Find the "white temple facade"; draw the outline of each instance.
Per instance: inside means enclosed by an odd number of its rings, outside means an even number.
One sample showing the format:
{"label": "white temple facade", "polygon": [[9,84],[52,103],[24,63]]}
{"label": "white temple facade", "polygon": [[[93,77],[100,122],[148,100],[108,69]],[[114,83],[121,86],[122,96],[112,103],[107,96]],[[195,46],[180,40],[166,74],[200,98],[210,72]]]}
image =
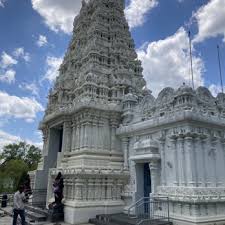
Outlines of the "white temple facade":
{"label": "white temple facade", "polygon": [[43,159],[36,171],[34,189],[48,189],[47,204],[53,201],[52,183],[57,173],[61,171],[64,177],[64,203],[65,221],[71,224],[86,222],[98,214],[106,214],[124,212],[133,204],[141,198],[150,196],[169,197],[170,211],[170,216],[174,224],[225,224],[225,94],[219,94],[215,99],[209,90],[203,87],[194,90],[184,84],[177,90],[167,88],[163,89],[155,100],[150,91],[145,87],[146,83],[143,77],[141,63],[137,58],[133,41],[124,14],[124,0],[91,0],[82,2],[82,8],[79,15],[75,18],[73,35],[53,89],[49,92],[49,100],[45,115],[40,125],[44,139]]}

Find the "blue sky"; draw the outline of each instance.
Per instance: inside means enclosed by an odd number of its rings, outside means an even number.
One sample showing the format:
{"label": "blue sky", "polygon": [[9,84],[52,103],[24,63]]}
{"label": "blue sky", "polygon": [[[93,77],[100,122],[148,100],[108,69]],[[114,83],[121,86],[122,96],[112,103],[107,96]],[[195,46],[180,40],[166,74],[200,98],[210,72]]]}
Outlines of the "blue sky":
{"label": "blue sky", "polygon": [[[82,0],[0,0],[0,128],[0,148],[7,143],[23,140],[41,146],[41,135],[37,128],[40,120],[42,119],[47,100],[48,91],[58,73],[58,69],[71,37],[73,20],[79,11]],[[208,87],[215,96],[220,90],[216,45],[220,45],[222,70],[225,80],[225,0],[127,0],[125,12],[136,46],[138,56],[142,61],[145,76],[149,88],[157,95],[161,89],[167,86],[179,87],[183,82],[190,83],[190,69],[188,47],[188,29],[192,34],[193,59],[195,86],[204,85]]]}

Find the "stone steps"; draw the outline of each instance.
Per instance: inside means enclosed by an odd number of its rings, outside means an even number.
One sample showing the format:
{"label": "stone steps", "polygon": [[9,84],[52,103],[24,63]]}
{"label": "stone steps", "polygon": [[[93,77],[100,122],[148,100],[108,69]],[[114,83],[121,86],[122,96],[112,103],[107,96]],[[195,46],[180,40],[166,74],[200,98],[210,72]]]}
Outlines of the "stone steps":
{"label": "stone steps", "polygon": [[48,213],[47,210],[45,210],[35,207],[28,205],[25,207],[26,211],[26,217],[27,223],[31,224],[34,223],[47,221],[48,217]]}

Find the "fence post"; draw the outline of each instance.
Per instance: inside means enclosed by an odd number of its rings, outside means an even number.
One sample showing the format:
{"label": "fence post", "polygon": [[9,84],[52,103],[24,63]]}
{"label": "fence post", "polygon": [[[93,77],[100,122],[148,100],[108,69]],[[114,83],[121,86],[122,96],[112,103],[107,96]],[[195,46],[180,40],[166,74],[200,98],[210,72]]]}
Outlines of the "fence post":
{"label": "fence post", "polygon": [[170,216],[169,213],[170,215],[169,208],[169,197],[167,197],[168,210],[168,223],[170,220]]}

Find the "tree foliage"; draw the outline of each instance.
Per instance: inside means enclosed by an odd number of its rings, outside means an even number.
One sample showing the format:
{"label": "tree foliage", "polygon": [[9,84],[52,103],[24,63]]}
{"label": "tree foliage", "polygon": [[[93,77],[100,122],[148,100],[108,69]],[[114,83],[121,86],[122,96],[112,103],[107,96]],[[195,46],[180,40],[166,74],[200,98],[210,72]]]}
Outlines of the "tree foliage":
{"label": "tree foliage", "polygon": [[10,144],[3,147],[3,151],[0,154],[0,192],[5,191],[9,192],[10,191],[14,191],[23,180],[29,170],[30,171],[35,170],[41,158],[41,150],[38,148],[32,145],[30,145],[24,142],[21,142],[17,144]]}
{"label": "tree foliage", "polygon": [[12,160],[20,160],[24,161],[27,165],[29,170],[33,170],[36,169],[39,162],[41,158],[41,150],[33,145],[30,145],[25,142],[21,142],[17,144],[16,143],[7,145],[3,147],[3,151],[0,155],[0,158],[4,164]]}

